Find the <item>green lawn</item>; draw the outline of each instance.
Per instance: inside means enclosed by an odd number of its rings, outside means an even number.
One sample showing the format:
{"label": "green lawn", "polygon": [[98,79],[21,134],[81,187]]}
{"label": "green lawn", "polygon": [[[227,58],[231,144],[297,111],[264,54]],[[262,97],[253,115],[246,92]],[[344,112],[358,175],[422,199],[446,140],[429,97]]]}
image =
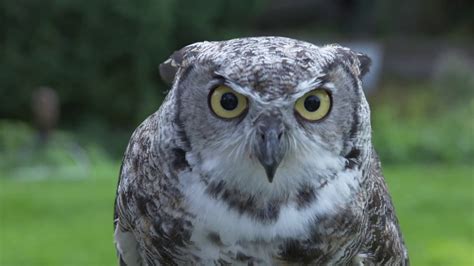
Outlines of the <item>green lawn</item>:
{"label": "green lawn", "polygon": [[[118,166],[95,167],[90,179],[74,180],[53,179],[45,181],[16,181],[0,177],[0,265],[115,265],[115,256],[112,237],[112,212]],[[384,168],[406,240],[413,265],[474,265],[474,238],[473,234],[474,222],[474,183],[473,168],[466,166],[431,166],[392,166]]]}
{"label": "green lawn", "polygon": [[467,166],[402,166],[400,167],[386,167],[384,172],[387,179],[408,249],[412,265],[474,265],[474,168]]}

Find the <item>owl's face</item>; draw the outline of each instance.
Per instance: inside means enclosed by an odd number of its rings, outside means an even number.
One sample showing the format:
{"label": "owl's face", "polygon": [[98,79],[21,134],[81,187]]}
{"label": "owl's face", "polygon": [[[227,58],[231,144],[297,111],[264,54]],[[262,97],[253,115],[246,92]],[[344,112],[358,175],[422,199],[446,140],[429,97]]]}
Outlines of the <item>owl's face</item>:
{"label": "owl's face", "polygon": [[240,39],[224,42],[200,43],[186,47],[179,55],[180,65],[174,84],[178,120],[189,142],[187,158],[191,165],[207,178],[213,181],[224,181],[228,186],[260,193],[271,193],[284,190],[308,181],[318,180],[322,182],[347,166],[348,156],[362,139],[370,141],[369,111],[361,87],[360,77],[365,57],[338,46],[319,47],[292,39],[267,37],[263,38]]}

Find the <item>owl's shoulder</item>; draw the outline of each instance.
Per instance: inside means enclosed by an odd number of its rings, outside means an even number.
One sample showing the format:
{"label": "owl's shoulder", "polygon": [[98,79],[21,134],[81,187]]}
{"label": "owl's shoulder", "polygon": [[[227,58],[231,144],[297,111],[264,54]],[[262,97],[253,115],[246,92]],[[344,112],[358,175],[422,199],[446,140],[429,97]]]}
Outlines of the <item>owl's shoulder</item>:
{"label": "owl's shoulder", "polygon": [[384,264],[389,264],[408,265],[408,260],[407,251],[405,245],[393,204],[382,171],[380,161],[374,149],[372,155],[371,167],[368,172],[369,176],[368,179],[370,184],[367,189],[368,193],[367,205],[368,225],[366,240],[363,248],[364,260]]}
{"label": "owl's shoulder", "polygon": [[[170,263],[180,260],[180,249],[188,245],[189,235],[191,225],[189,216],[182,207],[184,200],[183,195],[180,191],[176,172],[187,165],[184,151],[165,139],[163,133],[170,130],[169,125],[163,122],[163,112],[159,111],[146,119],[133,133],[125,153],[121,167],[116,199],[115,216],[117,246],[121,256],[125,254],[135,254],[135,246],[147,247],[147,252],[152,255],[143,258],[149,259],[148,264],[155,265],[157,261]],[[128,233],[133,231],[133,237]],[[163,250],[164,245],[168,248]]]}

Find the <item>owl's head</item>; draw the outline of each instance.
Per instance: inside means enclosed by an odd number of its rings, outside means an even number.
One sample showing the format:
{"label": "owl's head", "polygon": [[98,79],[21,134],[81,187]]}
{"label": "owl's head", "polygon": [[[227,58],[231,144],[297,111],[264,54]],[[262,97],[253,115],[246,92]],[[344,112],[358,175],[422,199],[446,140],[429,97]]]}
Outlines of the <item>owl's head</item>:
{"label": "owl's head", "polygon": [[173,84],[167,101],[172,101],[176,116],[175,121],[185,137],[187,158],[192,168],[208,181],[219,182],[235,187],[262,193],[281,190],[310,181],[322,182],[345,168],[355,166],[370,148],[370,125],[369,110],[361,85],[361,78],[368,70],[370,59],[366,56],[337,45],[319,47],[302,41],[279,37],[256,37],[217,42],[201,42],[190,45],[174,53],[160,68],[161,77]]}

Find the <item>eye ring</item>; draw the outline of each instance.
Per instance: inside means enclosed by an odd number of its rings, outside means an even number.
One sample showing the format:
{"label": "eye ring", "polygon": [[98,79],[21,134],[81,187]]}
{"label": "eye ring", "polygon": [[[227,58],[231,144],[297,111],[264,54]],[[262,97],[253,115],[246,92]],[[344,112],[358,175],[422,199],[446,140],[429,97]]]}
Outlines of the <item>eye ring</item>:
{"label": "eye ring", "polygon": [[219,85],[212,89],[209,94],[208,101],[209,106],[213,114],[222,119],[231,119],[236,118],[242,115],[248,108],[248,102],[247,98],[243,95],[234,91],[230,87],[223,85]]}
{"label": "eye ring", "polygon": [[319,121],[323,119],[328,115],[331,110],[332,106],[332,98],[330,94],[327,90],[321,88],[317,88],[307,93],[298,99],[295,103],[295,112],[297,115],[305,120],[312,122]]}

